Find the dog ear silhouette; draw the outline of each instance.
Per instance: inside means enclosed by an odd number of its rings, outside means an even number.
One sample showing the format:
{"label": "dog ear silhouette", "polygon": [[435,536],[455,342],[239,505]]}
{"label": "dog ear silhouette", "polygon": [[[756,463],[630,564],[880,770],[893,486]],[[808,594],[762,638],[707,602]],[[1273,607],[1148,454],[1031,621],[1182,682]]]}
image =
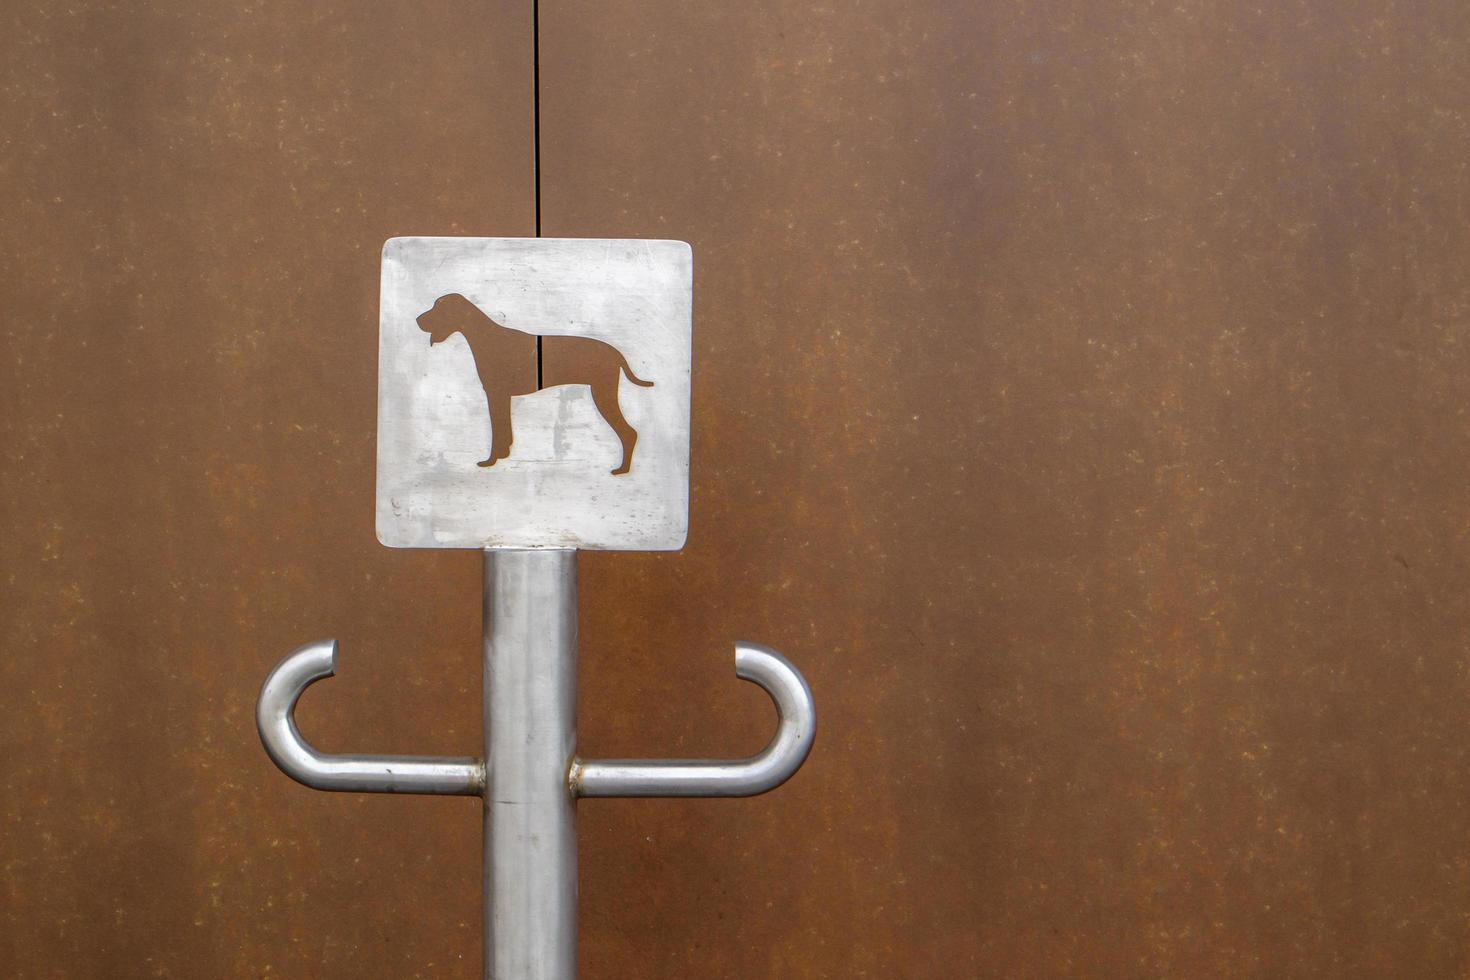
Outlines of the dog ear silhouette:
{"label": "dog ear silhouette", "polygon": [[453,293],[439,297],[431,308],[417,317],[417,325],[429,335],[431,344],[442,343],[458,332],[468,342],[487,402],[491,421],[491,450],[488,458],[477,465],[488,467],[509,456],[514,439],[511,415],[511,398],[560,385],[588,384],[597,410],[619,438],[623,457],[613,476],[630,472],[638,435],[623,415],[619,400],[620,381],[624,374],[635,386],[652,387],[654,383],[635,376],[622,353],[610,344],[588,337],[542,336],[542,377],[537,379],[537,336],[497,323],[461,294]]}

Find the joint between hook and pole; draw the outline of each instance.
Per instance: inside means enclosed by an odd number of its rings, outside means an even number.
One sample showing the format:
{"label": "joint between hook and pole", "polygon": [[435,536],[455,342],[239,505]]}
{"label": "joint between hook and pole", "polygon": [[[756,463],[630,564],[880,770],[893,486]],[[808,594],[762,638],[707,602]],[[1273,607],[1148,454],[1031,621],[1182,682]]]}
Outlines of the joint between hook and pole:
{"label": "joint between hook and pole", "polygon": [[777,651],[752,643],[736,642],[736,675],[763,688],[774,702],[778,713],[777,733],[762,753],[740,760],[688,759],[650,760],[574,760],[569,773],[569,789],[578,798],[681,797],[744,797],[762,794],[782,785],[801,767],[810,752],[816,731],[815,705],[808,685],[798,670]]}
{"label": "joint between hook and pole", "polygon": [[485,761],[476,758],[321,753],[304,740],[295,724],[294,711],[302,693],[311,684],[335,675],[336,640],[324,640],[304,645],[285,657],[265,680],[257,705],[257,728],[268,755],[285,774],[311,788],[325,791],[480,796],[487,782]]}

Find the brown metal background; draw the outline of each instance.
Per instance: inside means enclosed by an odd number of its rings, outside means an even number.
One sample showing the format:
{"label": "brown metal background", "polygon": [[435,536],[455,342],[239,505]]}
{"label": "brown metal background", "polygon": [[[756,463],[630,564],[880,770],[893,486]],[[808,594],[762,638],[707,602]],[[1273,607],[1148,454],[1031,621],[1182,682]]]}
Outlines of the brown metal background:
{"label": "brown metal background", "polygon": [[[590,754],[740,754],[768,735],[769,709],[730,673],[731,639],[775,644],[809,673],[822,719],[816,752],[792,784],[759,801],[588,801],[581,806],[583,977],[1464,976],[1470,967],[1470,677],[1470,415],[1470,7],[1439,3],[684,3],[545,0],[540,7],[545,233],[689,239],[696,254],[693,516],[683,554],[583,556],[582,748]],[[249,713],[260,678],[292,644],[327,633],[343,639],[343,674],[306,698],[306,734],[330,747],[464,753],[477,745],[478,558],[458,553],[387,552],[372,539],[377,248],[389,234],[529,232],[529,9],[478,3],[194,5],[171,1],[147,11],[12,3],[0,16],[0,372],[0,972],[16,977],[474,977],[478,959],[478,824],[474,801],[321,795],[288,783],[258,750]]]}
{"label": "brown metal background", "polygon": [[479,804],[472,800],[316,794],[285,779],[265,757],[254,731],[253,702],[268,667],[298,643],[332,634],[343,642],[342,675],[303,700],[306,735],[335,750],[475,753],[479,740],[479,557],[470,553],[391,552],[376,543],[373,518],[379,248],[393,234],[529,234],[533,231],[530,7],[518,1],[167,3],[6,3],[0,11],[0,583],[0,975],[9,978],[472,977],[479,974]]}

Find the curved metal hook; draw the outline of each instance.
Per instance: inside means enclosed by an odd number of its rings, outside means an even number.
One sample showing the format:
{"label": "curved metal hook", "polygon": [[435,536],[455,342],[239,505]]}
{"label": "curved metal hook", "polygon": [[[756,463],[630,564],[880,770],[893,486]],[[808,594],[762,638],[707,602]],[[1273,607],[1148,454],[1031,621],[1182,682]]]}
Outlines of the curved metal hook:
{"label": "curved metal hook", "polygon": [[569,779],[574,797],[736,797],[757,795],[778,787],[796,772],[810,752],[816,729],[815,707],[810,688],[798,670],[778,652],[752,643],[736,642],[736,676],[761,686],[774,700],[780,718],[776,734],[763,752],[742,760],[573,760]]}
{"label": "curved metal hook", "polygon": [[294,721],[294,709],[301,694],[311,683],[335,675],[336,640],[324,640],[304,645],[286,656],[267,677],[257,703],[257,726],[266,751],[281,770],[300,783],[319,790],[460,795],[480,795],[486,777],[482,761],[471,758],[400,756],[336,755],[320,753],[303,740]]}

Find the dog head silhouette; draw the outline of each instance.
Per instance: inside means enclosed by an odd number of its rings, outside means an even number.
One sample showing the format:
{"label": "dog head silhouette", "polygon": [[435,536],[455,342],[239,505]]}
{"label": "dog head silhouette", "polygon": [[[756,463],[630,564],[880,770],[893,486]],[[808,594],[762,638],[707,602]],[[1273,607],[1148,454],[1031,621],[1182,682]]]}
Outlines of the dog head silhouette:
{"label": "dog head silhouette", "polygon": [[431,344],[443,343],[454,334],[488,324],[499,326],[461,294],[451,293],[438,298],[432,307],[417,317],[416,322],[420,329],[429,334]]}

